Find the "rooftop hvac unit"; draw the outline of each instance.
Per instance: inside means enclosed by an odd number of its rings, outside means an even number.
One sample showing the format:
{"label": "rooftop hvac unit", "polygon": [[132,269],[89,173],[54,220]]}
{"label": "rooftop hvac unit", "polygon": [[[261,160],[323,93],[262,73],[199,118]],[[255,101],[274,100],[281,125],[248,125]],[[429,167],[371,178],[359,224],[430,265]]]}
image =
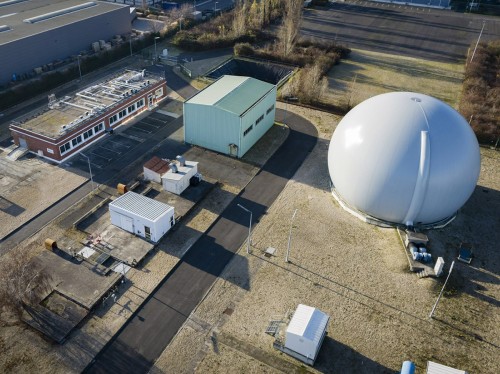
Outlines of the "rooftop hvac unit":
{"label": "rooftop hvac unit", "polygon": [[177,165],[176,164],[172,162],[172,163],[169,164],[169,168],[171,169],[172,173],[177,173],[178,171]]}
{"label": "rooftop hvac unit", "polygon": [[177,158],[175,159],[179,162],[179,166],[184,167],[185,165],[185,158],[179,155],[175,157]]}

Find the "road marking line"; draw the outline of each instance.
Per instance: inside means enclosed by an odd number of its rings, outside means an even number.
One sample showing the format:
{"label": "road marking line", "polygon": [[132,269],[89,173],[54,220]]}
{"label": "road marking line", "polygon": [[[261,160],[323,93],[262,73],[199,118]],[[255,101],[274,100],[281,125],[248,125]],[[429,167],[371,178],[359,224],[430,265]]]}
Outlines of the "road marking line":
{"label": "road marking line", "polygon": [[107,148],[103,146],[101,146],[99,147],[115,153],[120,154],[123,152],[119,152],[112,149]]}

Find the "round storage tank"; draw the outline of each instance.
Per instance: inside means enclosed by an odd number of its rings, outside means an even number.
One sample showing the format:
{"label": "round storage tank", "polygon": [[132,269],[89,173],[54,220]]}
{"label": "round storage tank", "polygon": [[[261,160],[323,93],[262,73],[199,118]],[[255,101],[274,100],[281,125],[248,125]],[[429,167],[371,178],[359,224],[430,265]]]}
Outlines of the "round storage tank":
{"label": "round storage tank", "polygon": [[353,213],[369,219],[374,218],[385,223],[413,226],[428,226],[439,225],[453,217],[474,191],[480,173],[480,155],[478,143],[474,134],[466,120],[450,106],[430,96],[408,92],[395,92],[375,96],[356,106],[342,119],[334,133],[328,150],[328,166],[336,197]]}

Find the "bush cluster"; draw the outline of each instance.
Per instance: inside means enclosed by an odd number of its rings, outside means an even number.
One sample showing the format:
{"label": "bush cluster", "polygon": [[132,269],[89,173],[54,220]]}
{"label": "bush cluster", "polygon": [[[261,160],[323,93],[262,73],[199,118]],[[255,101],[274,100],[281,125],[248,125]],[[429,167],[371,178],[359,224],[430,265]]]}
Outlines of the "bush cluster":
{"label": "bush cluster", "polygon": [[305,67],[309,65],[319,65],[322,75],[326,74],[329,70],[343,58],[347,58],[351,51],[349,48],[338,45],[332,42],[318,42],[307,39],[302,39],[296,44],[294,52],[285,57],[273,44],[263,48],[254,47],[248,43],[235,44],[234,53],[238,56],[255,57],[271,61],[295,65],[301,67]]}
{"label": "bush cluster", "polygon": [[500,41],[484,44],[479,44],[472,60],[468,62],[466,68],[462,94],[459,106],[459,110],[464,117],[469,121],[480,143],[489,144],[495,143],[500,138]]}

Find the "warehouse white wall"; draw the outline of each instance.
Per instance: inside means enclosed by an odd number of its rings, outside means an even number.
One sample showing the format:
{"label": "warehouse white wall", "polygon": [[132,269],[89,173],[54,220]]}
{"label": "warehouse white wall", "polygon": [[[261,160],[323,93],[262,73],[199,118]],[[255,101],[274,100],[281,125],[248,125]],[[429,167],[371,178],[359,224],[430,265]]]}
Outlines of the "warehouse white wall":
{"label": "warehouse white wall", "polygon": [[[242,117],[241,142],[238,157],[242,157],[273,125],[275,116],[276,94],[276,86],[271,90],[265,96]],[[253,124],[253,128],[245,137],[243,134],[246,129]],[[256,125],[257,119],[262,115],[264,115],[264,119]],[[266,112],[273,105],[273,109],[267,115]]]}
{"label": "warehouse white wall", "polygon": [[[170,209],[156,221],[147,220],[142,217],[133,214],[121,208],[109,205],[111,221],[112,224],[123,229],[141,237],[145,238],[145,226],[150,227],[151,231],[151,241],[158,242],[164,234],[168,232],[172,226],[171,223],[171,217],[174,217],[174,208]],[[124,224],[124,220],[122,217],[130,218],[133,222],[133,226],[131,230]]]}
{"label": "warehouse white wall", "polygon": [[229,150],[229,143],[239,144],[240,122],[239,116],[212,106],[188,103],[184,103],[184,130],[185,142],[203,147],[221,153],[228,154]]}

